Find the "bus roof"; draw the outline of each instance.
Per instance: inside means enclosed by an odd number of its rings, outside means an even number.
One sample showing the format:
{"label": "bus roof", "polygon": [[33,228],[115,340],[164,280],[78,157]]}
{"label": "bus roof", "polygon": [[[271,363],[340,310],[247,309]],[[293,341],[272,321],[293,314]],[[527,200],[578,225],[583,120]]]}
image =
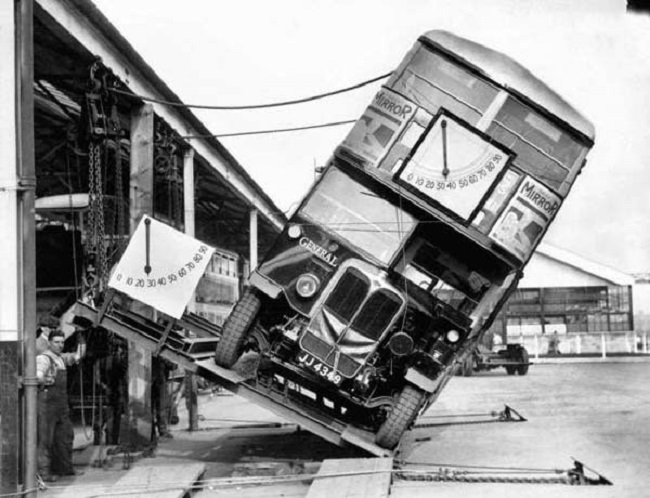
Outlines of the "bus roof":
{"label": "bus roof", "polygon": [[463,38],[442,30],[433,30],[425,33],[420,37],[420,41],[434,45],[455,56],[497,83],[507,88],[511,89],[528,98],[547,111],[556,116],[593,141],[595,137],[595,130],[593,124],[543,82],[537,78],[527,69],[509,57],[504,54]]}

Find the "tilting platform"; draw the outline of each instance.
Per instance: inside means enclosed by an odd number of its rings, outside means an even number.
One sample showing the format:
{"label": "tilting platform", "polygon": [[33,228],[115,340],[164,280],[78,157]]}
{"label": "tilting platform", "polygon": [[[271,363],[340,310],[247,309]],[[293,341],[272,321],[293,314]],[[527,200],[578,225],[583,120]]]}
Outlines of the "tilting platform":
{"label": "tilting platform", "polygon": [[[73,312],[75,317],[84,319],[95,325],[106,329],[129,341],[135,342],[146,350],[171,362],[191,372],[196,372],[197,368],[196,361],[212,356],[220,335],[220,329],[204,319],[195,315],[184,315],[181,320],[169,319],[162,325],[133,312],[119,310],[111,310],[102,312],[85,303],[76,302]],[[189,338],[183,333],[188,330],[194,333]]]}
{"label": "tilting platform", "polygon": [[[352,445],[378,457],[392,457],[394,453],[374,444],[374,434],[348,425],[327,414],[326,410],[319,410],[300,400],[300,396],[292,396],[288,389],[279,390],[270,383],[260,382],[256,376],[244,377],[235,371],[222,368],[216,365],[212,357],[220,335],[220,328],[196,315],[185,315],[179,320],[170,319],[162,324],[150,320],[130,311],[116,310],[107,305],[100,311],[87,304],[77,302],[74,311],[75,316],[113,332],[123,338],[138,344],[146,350],[208,380],[218,383],[226,389],[256,404],[265,408],[334,444],[341,446]],[[192,331],[191,337],[186,336],[185,331]]]}

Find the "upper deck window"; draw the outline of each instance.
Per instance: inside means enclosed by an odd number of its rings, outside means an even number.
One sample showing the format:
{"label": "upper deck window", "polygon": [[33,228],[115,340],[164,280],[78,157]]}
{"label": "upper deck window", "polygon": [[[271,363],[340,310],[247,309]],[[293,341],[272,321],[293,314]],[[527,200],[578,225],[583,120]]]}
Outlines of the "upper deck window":
{"label": "upper deck window", "polygon": [[509,97],[486,132],[505,146],[513,150],[517,154],[516,164],[554,189],[559,190],[561,185],[572,170],[579,166],[578,161],[581,157],[585,147],[579,143],[568,133],[538,114],[522,103],[513,98]]}
{"label": "upper deck window", "polygon": [[312,220],[330,230],[360,249],[368,253],[383,263],[387,265],[402,243],[416,225],[416,220],[409,214],[366,188],[338,170],[330,168],[315,189],[301,212]]}
{"label": "upper deck window", "polygon": [[426,109],[432,114],[436,114],[440,107],[444,107],[471,124],[476,124],[485,111],[496,97],[498,90],[486,81],[450,60],[423,47],[422,46],[415,54],[404,72],[395,83],[393,88]]}

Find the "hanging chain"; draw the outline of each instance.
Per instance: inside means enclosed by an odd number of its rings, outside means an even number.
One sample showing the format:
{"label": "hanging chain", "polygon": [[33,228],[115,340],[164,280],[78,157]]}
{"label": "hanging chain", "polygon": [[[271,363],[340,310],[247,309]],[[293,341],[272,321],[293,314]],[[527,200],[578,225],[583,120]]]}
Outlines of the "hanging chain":
{"label": "hanging chain", "polygon": [[90,141],[88,150],[89,164],[89,202],[88,225],[89,230],[88,245],[88,251],[92,258],[96,253],[96,220],[94,207],[96,203],[95,194],[95,165],[94,144]]}
{"label": "hanging chain", "polygon": [[174,217],[175,226],[180,229],[183,224],[184,218],[183,214],[184,212],[182,204],[182,178],[181,180],[178,164],[178,156],[174,150],[172,158],[173,178],[172,176],[173,194],[173,201],[175,210]]}
{"label": "hanging chain", "polygon": [[183,223],[183,213],[182,198],[183,192],[181,168],[179,166],[179,147],[176,139],[172,131],[168,129],[159,122],[156,127],[154,150],[154,156],[156,180],[156,184],[165,188],[165,196],[166,216],[170,223],[176,228],[181,228]]}
{"label": "hanging chain", "polygon": [[97,233],[98,243],[97,247],[98,255],[97,269],[99,281],[99,291],[101,292],[105,289],[108,277],[107,252],[105,233],[104,212],[104,197],[102,171],[101,148],[98,142],[95,145],[95,184],[97,199],[97,210],[96,214],[97,224]]}
{"label": "hanging chain", "polygon": [[125,224],[125,210],[124,199],[123,176],[122,163],[120,153],[120,141],[118,137],[116,141],[115,164],[116,169],[115,174],[116,203],[117,215],[117,219],[116,238],[118,242],[118,251],[121,252],[124,236],[126,231]]}
{"label": "hanging chain", "polygon": [[525,484],[557,484],[570,485],[574,484],[573,478],[566,474],[554,476],[522,476],[491,474],[474,474],[466,472],[447,469],[441,469],[437,471],[425,472],[412,472],[398,471],[395,475],[396,479],[407,481],[448,482],[473,483],[502,483]]}
{"label": "hanging chain", "polygon": [[88,226],[89,230],[88,249],[91,264],[88,270],[88,290],[95,296],[105,289],[107,281],[107,252],[105,236],[104,211],[104,198],[102,174],[101,148],[98,141],[89,143],[89,207]]}

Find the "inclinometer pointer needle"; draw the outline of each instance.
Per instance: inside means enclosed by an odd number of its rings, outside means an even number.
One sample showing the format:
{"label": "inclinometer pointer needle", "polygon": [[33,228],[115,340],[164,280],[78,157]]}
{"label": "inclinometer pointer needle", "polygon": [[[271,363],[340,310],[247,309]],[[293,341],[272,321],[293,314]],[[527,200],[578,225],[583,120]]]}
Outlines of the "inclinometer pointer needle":
{"label": "inclinometer pointer needle", "polygon": [[442,173],[446,181],[451,169],[448,168],[447,153],[447,134],[446,132],[447,124],[446,120],[442,120],[441,123],[442,138],[443,158],[443,169]]}
{"label": "inclinometer pointer needle", "polygon": [[151,273],[152,269],[150,265],[150,229],[151,221],[148,217],[145,220],[145,240],[146,262],[144,268],[145,273],[148,275]]}

